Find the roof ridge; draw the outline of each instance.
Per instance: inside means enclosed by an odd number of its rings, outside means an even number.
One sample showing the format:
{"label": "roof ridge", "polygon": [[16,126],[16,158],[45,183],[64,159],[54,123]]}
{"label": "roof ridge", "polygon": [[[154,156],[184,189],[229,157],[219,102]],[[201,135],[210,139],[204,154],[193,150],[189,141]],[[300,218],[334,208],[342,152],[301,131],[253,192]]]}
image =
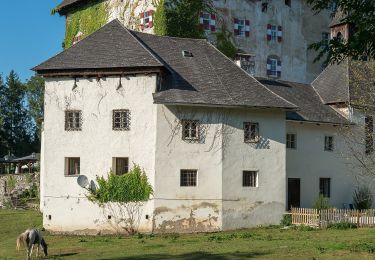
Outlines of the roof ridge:
{"label": "roof ridge", "polygon": [[254,77],[248,73],[243,69],[234,63],[230,58],[225,55],[220,51],[214,45],[207,41],[205,41],[206,43],[207,44],[214,48],[214,50],[215,50],[228,60],[234,65],[242,71],[248,77],[249,77],[257,82],[262,87],[267,91],[269,92],[278,98],[295,107],[296,108],[298,108],[298,106],[290,102],[284,98],[277,94],[272,91],[265,86]]}
{"label": "roof ridge", "polygon": [[139,43],[142,47],[144,49],[159,63],[164,66],[164,65],[160,60],[160,59],[155,56],[149,49],[145,47],[146,44],[139,40],[132,32],[132,31],[127,28],[126,28],[117,18],[113,20],[117,22],[118,22],[123,29],[128,33],[130,34],[133,39]]}

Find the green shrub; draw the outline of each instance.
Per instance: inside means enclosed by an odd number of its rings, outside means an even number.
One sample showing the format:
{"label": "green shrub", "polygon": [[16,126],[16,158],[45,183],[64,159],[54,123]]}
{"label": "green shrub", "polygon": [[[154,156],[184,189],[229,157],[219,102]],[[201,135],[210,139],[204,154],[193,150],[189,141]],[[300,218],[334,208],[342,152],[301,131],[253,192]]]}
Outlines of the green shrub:
{"label": "green shrub", "polygon": [[344,230],[349,229],[353,229],[357,228],[357,225],[352,223],[346,222],[341,222],[339,223],[331,224],[326,228],[333,229]]}
{"label": "green shrub", "polygon": [[286,226],[291,226],[292,224],[292,218],[290,214],[286,214],[284,215],[283,216],[283,217],[280,222],[280,225],[285,227]]}
{"label": "green shrub", "polygon": [[6,184],[6,188],[8,193],[11,193],[16,186],[16,178],[14,176],[10,175],[7,177]]}
{"label": "green shrub", "polygon": [[134,164],[134,168],[130,172],[123,175],[116,175],[113,173],[109,173],[107,180],[103,177],[97,177],[98,188],[95,191],[91,190],[89,197],[90,200],[100,203],[100,204],[114,202],[124,203],[139,202],[144,202],[148,201],[150,197],[153,193],[153,189],[151,185],[148,181],[148,179],[144,171],[138,166]]}
{"label": "green shrub", "polygon": [[355,208],[359,210],[370,209],[372,205],[373,199],[373,195],[371,189],[367,186],[361,186],[363,187],[359,187],[354,191],[353,198],[353,203]]}
{"label": "green shrub", "polygon": [[320,210],[329,209],[330,207],[329,203],[329,199],[325,197],[321,194],[320,194],[318,198],[315,201],[313,205],[313,209],[314,208],[318,210]]}

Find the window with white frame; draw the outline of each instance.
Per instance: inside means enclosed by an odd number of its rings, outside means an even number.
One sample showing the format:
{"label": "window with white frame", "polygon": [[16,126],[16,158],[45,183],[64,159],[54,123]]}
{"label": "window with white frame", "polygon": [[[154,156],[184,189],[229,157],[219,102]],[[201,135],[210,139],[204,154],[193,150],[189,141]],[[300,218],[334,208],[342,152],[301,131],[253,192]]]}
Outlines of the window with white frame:
{"label": "window with white frame", "polygon": [[130,111],[126,109],[120,109],[118,110],[113,110],[112,121],[112,129],[116,131],[123,131],[130,130]]}
{"label": "window with white frame", "polygon": [[286,140],[286,144],[288,149],[296,149],[297,147],[297,141],[296,134],[292,133],[287,133]]}
{"label": "window with white frame", "polygon": [[65,131],[81,131],[82,129],[82,111],[78,110],[68,110],[66,111],[65,112]]}
{"label": "window with white frame", "polygon": [[325,143],[324,150],[327,151],[333,151],[334,149],[334,137],[332,136],[325,136]]}
{"label": "window with white frame", "polygon": [[271,77],[281,77],[281,60],[276,56],[273,55],[267,58],[267,75]]}
{"label": "window with white frame", "polygon": [[199,140],[199,120],[182,120],[182,139],[191,141],[194,140]]}
{"label": "window with white frame", "polygon": [[180,186],[182,187],[197,186],[197,170],[181,170],[180,173]]}
{"label": "window with white frame", "polygon": [[243,179],[242,184],[243,182],[243,187],[258,187],[258,172],[256,171],[243,171]]}
{"label": "window with white frame", "polygon": [[244,142],[247,143],[251,143],[258,142],[259,140],[259,123],[248,122],[244,122]]}

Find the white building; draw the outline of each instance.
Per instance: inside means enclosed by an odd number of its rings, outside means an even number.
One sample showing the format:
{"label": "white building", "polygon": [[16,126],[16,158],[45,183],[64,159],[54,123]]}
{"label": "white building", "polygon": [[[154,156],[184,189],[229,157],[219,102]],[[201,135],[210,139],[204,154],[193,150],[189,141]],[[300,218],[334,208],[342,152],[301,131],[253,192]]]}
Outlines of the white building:
{"label": "white building", "polygon": [[341,128],[350,124],[346,118],[324,103],[316,90],[310,85],[252,77],[204,40],[161,37],[128,30],[119,21],[114,20],[95,33],[35,68],[37,72],[46,78],[44,127],[42,143],[41,202],[44,228],[51,231],[83,233],[112,232],[109,217],[98,207],[86,199],[86,191],[77,184],[77,177],[82,174],[93,180],[99,175],[106,175],[111,168],[116,172],[125,172],[134,162],[144,168],[154,188],[154,196],[143,209],[140,230],[146,232],[198,232],[237,229],[278,223],[289,206],[310,207],[319,194],[329,197],[332,205],[340,208],[352,201],[351,196],[357,183],[344,155],[347,150]]}

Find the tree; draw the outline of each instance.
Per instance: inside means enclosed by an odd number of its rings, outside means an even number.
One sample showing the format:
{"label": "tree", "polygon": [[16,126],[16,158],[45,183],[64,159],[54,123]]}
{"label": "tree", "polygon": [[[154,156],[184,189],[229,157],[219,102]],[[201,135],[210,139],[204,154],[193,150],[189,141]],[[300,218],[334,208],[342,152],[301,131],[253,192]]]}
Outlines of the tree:
{"label": "tree", "polygon": [[319,42],[313,44],[309,47],[320,52],[316,60],[326,57],[326,63],[331,62],[329,63],[339,62],[349,57],[349,58],[360,59],[365,56],[374,59],[375,57],[375,1],[371,0],[360,0],[356,1],[350,0],[308,0],[308,2],[312,7],[313,10],[317,13],[334,5],[336,5],[336,15],[342,14],[343,19],[341,21],[351,26],[350,35],[349,39],[343,41],[342,37],[338,36],[333,37],[330,42],[327,49],[324,42]]}
{"label": "tree", "polygon": [[117,232],[125,231],[130,234],[133,234],[137,232],[144,203],[148,201],[153,193],[152,185],[148,181],[146,174],[139,166],[135,165],[130,172],[123,175],[116,175],[111,172],[108,174],[107,178],[101,177],[97,177],[98,187],[95,189],[91,189],[88,198],[102,207],[107,214],[105,215],[110,215],[109,223],[114,227]]}
{"label": "tree", "polygon": [[2,121],[3,123],[2,138],[5,145],[1,146],[2,150],[0,152],[2,156],[3,156],[9,152],[19,156],[25,155],[31,153],[33,149],[30,145],[32,141],[33,128],[27,112],[25,95],[26,87],[19,79],[17,74],[13,70],[6,78],[6,84],[0,84],[0,109],[2,112]]}
{"label": "tree", "polygon": [[171,0],[167,1],[163,0],[160,0],[155,16],[154,27],[155,25],[155,32],[157,35],[178,37],[185,38],[204,38],[204,32],[200,29],[200,25],[199,21],[200,13],[206,11],[211,13],[213,9],[211,0]]}
{"label": "tree", "polygon": [[28,104],[28,109],[30,117],[32,118],[36,127],[36,135],[40,141],[40,139],[42,119],[44,115],[44,89],[45,79],[40,76],[36,74],[27,81],[26,86],[26,93]]}

